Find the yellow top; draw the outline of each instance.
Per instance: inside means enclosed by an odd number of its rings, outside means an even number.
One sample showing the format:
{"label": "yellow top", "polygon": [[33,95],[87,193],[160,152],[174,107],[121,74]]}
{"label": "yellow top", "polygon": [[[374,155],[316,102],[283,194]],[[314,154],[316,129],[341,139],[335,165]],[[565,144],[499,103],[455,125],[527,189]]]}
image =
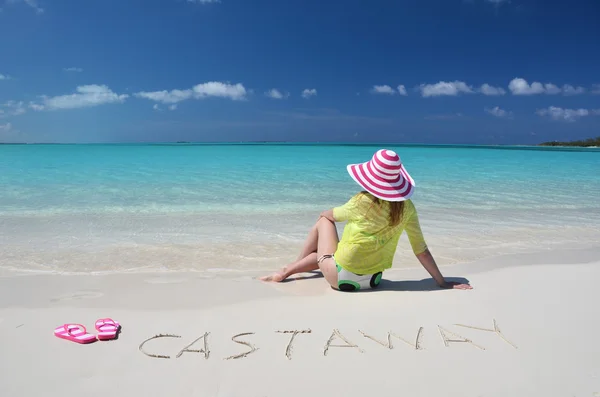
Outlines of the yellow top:
{"label": "yellow top", "polygon": [[427,248],[420,226],[416,208],[410,199],[405,201],[401,221],[397,226],[389,226],[389,204],[383,200],[379,201],[384,205],[379,206],[374,203],[371,198],[362,193],[358,193],[342,206],[333,208],[333,216],[336,222],[347,221],[342,237],[334,254],[336,262],[345,269],[356,274],[372,274],[392,267],[392,262],[401,233],[406,230],[413,251],[416,255],[424,252]]}

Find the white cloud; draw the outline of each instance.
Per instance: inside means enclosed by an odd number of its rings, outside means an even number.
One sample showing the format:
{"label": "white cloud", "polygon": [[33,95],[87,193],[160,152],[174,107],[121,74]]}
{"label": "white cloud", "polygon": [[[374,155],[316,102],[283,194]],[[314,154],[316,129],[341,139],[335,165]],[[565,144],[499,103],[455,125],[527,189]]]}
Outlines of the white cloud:
{"label": "white cloud", "polygon": [[441,81],[435,84],[420,84],[421,95],[424,97],[449,96],[456,96],[462,93],[473,93],[473,89],[465,83],[461,81],[447,82]]}
{"label": "white cloud", "polygon": [[14,109],[13,115],[20,115],[25,113],[26,111],[25,106],[24,108],[23,102],[19,102],[17,106]]}
{"label": "white cloud", "polygon": [[7,5],[8,4],[13,4],[22,2],[32,8],[36,13],[40,14],[44,12],[44,9],[39,6],[37,0],[6,0]]}
{"label": "white cloud", "polygon": [[584,94],[586,90],[582,87],[575,87],[571,85],[567,84],[565,84],[562,90],[564,95],[568,96],[579,95]]}
{"label": "white cloud", "polygon": [[490,109],[488,108],[484,108],[485,112],[499,118],[507,118],[512,117],[512,112],[504,110],[497,106],[495,107]]}
{"label": "white cloud", "polygon": [[371,91],[372,93],[377,94],[386,94],[393,95],[395,92],[393,88],[388,85],[374,85]]}
{"label": "white cloud", "polygon": [[0,132],[4,133],[9,132],[12,130],[12,124],[10,123],[6,123],[4,124],[0,124]]}
{"label": "white cloud", "polygon": [[11,76],[2,74],[0,72],[0,80],[10,80],[11,78]]}
{"label": "white cloud", "polygon": [[545,90],[546,94],[551,95],[555,95],[560,93],[561,91],[561,89],[555,85],[550,83],[546,84],[545,85]]}
{"label": "white cloud", "polygon": [[182,90],[175,89],[170,91],[162,90],[164,91],[144,92],[139,92],[134,94],[134,96],[141,98],[147,99],[165,104],[174,104],[188,99],[192,97],[193,93],[192,89]]}
{"label": "white cloud", "polygon": [[45,109],[46,108],[42,105],[36,104],[37,103],[30,102],[29,105],[30,108],[35,111],[41,111]]}
{"label": "white cloud", "polygon": [[79,73],[83,72],[83,69],[81,68],[74,67],[71,67],[67,68],[63,68],[63,71],[68,72],[75,72]]}
{"label": "white cloud", "polygon": [[306,99],[310,98],[310,97],[318,95],[317,94],[317,90],[315,89],[304,89],[302,93],[302,97]]}
{"label": "white cloud", "polygon": [[153,107],[153,109],[157,111],[161,111],[161,109],[159,105],[158,104],[154,104]]}
{"label": "white cloud", "polygon": [[544,93],[545,91],[544,85],[538,82],[535,82],[530,85],[528,83],[525,79],[519,78],[515,78],[510,82],[508,87],[510,91],[511,91],[513,95],[532,95]]}
{"label": "white cloud", "polygon": [[494,87],[486,83],[487,84],[483,84],[478,91],[487,96],[496,96],[505,95],[506,91],[503,88],[499,87]]}
{"label": "white cloud", "polygon": [[170,105],[169,108],[168,106],[169,110],[173,111],[177,109],[177,104],[172,104],[174,105]]}
{"label": "white cloud", "polygon": [[52,97],[43,96],[42,99],[44,108],[48,110],[69,109],[98,106],[103,104],[118,103],[124,102],[128,95],[124,94],[119,95],[111,90],[105,85],[86,85],[77,87],[76,93]]}
{"label": "white cloud", "polygon": [[586,109],[565,109],[557,107],[551,106],[545,109],[539,109],[535,112],[540,116],[547,116],[555,120],[560,120],[572,122],[582,117],[588,116],[590,113],[590,111]]}
{"label": "white cloud", "polygon": [[26,107],[23,101],[15,101],[11,100],[0,105],[0,118],[12,116],[18,116],[24,114],[26,111]]}
{"label": "white cloud", "polygon": [[600,109],[593,109],[592,112],[594,115],[600,115]]}
{"label": "white cloud", "polygon": [[370,92],[374,94],[395,95],[397,92],[399,95],[406,96],[408,95],[407,91],[404,85],[398,85],[396,89],[396,90],[390,86],[388,85],[374,85],[370,91]]}
{"label": "white cloud", "polygon": [[14,127],[14,125],[9,122],[4,124],[0,123],[0,142],[8,143],[13,142],[18,143],[26,141],[23,136],[23,134],[19,130]]}
{"label": "white cloud", "polygon": [[218,97],[227,98],[233,100],[245,100],[247,92],[244,86],[239,83],[232,85],[228,83],[216,82],[206,82],[208,83],[199,84],[193,87],[194,97],[199,98],[212,97]]}
{"label": "white cloud", "polygon": [[592,87],[592,94],[599,95],[600,95],[600,84],[593,84]]}
{"label": "white cloud", "polygon": [[23,136],[19,130],[15,128],[9,121],[8,123],[0,124],[0,142],[4,142],[6,143],[13,142],[17,143],[18,142],[24,142]]}
{"label": "white cloud", "polygon": [[534,95],[539,94],[556,95],[561,93],[566,96],[579,95],[585,93],[585,89],[582,87],[575,87],[569,84],[565,84],[562,88],[554,84],[550,83],[543,84],[539,82],[534,82],[530,85],[525,79],[519,78],[514,78],[509,84],[509,89],[513,95]]}
{"label": "white cloud", "polygon": [[216,82],[206,82],[208,83],[199,84],[189,89],[182,90],[178,89],[148,92],[144,91],[136,93],[133,96],[150,100],[164,104],[169,104],[173,105],[192,98],[199,99],[210,97],[216,97],[227,98],[233,100],[242,100],[246,98],[247,91],[242,84],[237,84],[233,85],[228,83]]}
{"label": "white cloud", "polygon": [[277,89],[271,89],[265,93],[266,96],[273,99],[283,99],[290,95],[288,94],[284,94]]}

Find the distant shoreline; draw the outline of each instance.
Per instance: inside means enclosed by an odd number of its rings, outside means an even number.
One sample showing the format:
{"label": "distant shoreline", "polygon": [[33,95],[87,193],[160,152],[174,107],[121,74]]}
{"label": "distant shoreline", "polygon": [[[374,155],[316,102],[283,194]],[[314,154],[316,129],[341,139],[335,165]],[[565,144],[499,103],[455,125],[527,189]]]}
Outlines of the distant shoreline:
{"label": "distant shoreline", "polygon": [[585,140],[567,141],[563,142],[557,141],[553,141],[541,143],[540,146],[559,147],[577,147],[596,148],[600,147],[600,136],[595,138],[589,138]]}

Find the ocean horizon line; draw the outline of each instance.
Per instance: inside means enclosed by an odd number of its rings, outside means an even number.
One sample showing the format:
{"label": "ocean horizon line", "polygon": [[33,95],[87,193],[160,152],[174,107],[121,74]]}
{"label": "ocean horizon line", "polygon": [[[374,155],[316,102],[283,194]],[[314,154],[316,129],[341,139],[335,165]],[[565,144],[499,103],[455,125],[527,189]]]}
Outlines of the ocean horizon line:
{"label": "ocean horizon line", "polygon": [[485,149],[514,150],[568,151],[585,152],[600,152],[600,147],[566,146],[547,146],[539,144],[535,145],[517,144],[450,144],[410,143],[386,142],[317,142],[279,141],[245,141],[205,142],[183,141],[169,142],[89,142],[83,143],[69,142],[60,142],[54,143],[50,142],[22,143],[4,143],[0,142],[1,146],[352,146],[375,147],[410,147],[433,148],[462,148]]}

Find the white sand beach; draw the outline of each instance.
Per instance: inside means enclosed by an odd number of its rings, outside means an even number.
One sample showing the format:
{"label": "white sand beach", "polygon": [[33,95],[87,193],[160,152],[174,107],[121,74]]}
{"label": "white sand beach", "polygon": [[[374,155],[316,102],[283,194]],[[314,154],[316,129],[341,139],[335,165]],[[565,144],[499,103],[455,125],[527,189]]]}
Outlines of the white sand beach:
{"label": "white sand beach", "polygon": [[[600,392],[600,347],[597,303],[600,299],[600,248],[500,257],[479,262],[441,268],[446,277],[465,277],[474,287],[472,291],[438,290],[423,269],[404,269],[387,272],[381,291],[348,294],[331,290],[321,278],[272,284],[254,280],[255,275],[209,278],[191,273],[169,273],[69,276],[43,275],[0,278],[0,395],[5,396],[274,396],[339,395],[352,396],[598,396]],[[93,334],[96,319],[110,317],[123,325],[118,339],[82,345],[54,337],[53,330],[64,323],[81,323]],[[325,355],[326,344],[335,330],[357,347],[338,348],[347,343],[335,337]],[[226,359],[252,350],[248,346],[231,341],[233,336],[248,333],[236,340],[248,342],[257,349],[244,357]],[[206,339],[209,353],[180,351],[207,333],[188,350],[202,350]],[[285,353],[292,334],[278,331],[307,331],[296,335],[291,349]],[[473,343],[449,341],[446,347],[439,327],[450,341],[468,337]],[[177,336],[152,339],[139,348],[142,342],[160,333]],[[390,331],[391,349],[366,337],[363,333],[387,344]],[[494,320],[502,333],[493,332]],[[420,329],[419,349],[414,345]],[[146,354],[161,355],[170,358],[154,358]],[[465,327],[456,324],[483,328],[489,331]]]}

